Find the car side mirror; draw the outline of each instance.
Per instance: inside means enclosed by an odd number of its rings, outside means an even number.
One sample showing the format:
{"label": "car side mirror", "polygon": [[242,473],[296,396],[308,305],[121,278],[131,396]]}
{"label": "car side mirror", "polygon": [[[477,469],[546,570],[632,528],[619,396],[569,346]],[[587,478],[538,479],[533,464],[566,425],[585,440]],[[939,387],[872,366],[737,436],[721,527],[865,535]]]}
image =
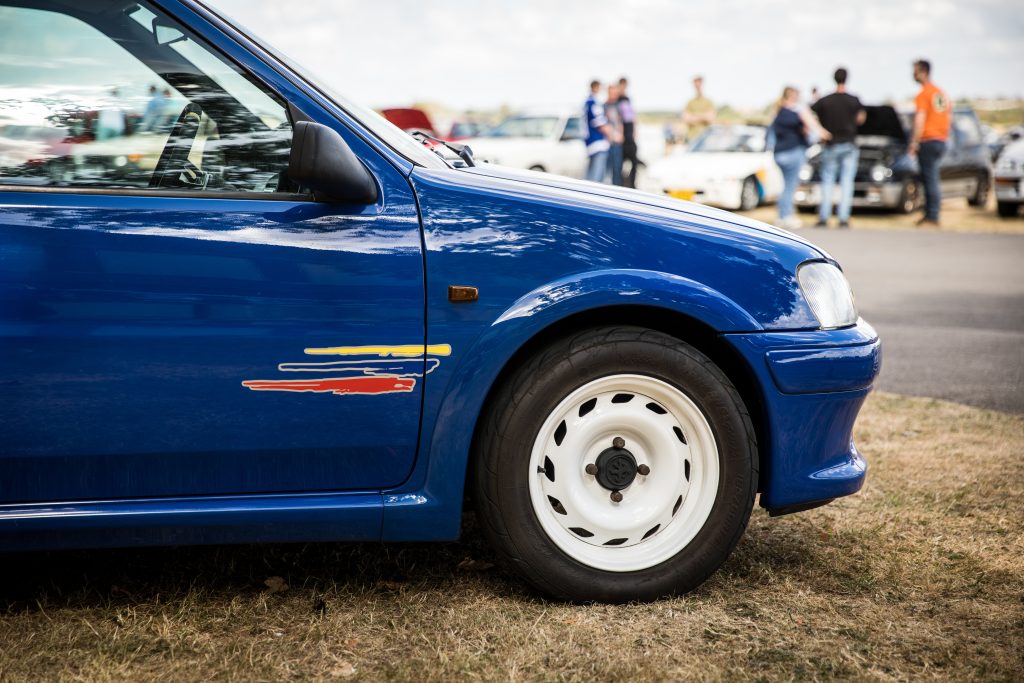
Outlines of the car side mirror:
{"label": "car side mirror", "polygon": [[377,185],[371,174],[358,159],[338,132],[324,125],[307,121],[299,121],[294,124],[292,146],[289,160],[288,175],[291,180],[311,190],[316,201],[364,204],[376,203],[378,196]]}

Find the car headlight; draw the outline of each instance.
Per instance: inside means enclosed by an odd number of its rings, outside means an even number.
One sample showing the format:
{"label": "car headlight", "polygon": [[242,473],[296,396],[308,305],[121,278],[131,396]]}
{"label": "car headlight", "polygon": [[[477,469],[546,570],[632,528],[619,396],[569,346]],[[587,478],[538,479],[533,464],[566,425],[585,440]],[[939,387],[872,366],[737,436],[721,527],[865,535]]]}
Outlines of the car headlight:
{"label": "car headlight", "polygon": [[804,164],[801,168],[798,175],[799,179],[800,180],[805,182],[810,181],[813,176],[813,168],[808,164]]}
{"label": "car headlight", "polygon": [[870,175],[871,179],[876,182],[882,182],[893,173],[889,168],[888,168],[880,164],[876,164],[871,168]]}
{"label": "car headlight", "polygon": [[855,324],[858,316],[851,289],[841,270],[833,264],[824,262],[809,262],[801,265],[796,272],[805,299],[823,329],[832,329]]}

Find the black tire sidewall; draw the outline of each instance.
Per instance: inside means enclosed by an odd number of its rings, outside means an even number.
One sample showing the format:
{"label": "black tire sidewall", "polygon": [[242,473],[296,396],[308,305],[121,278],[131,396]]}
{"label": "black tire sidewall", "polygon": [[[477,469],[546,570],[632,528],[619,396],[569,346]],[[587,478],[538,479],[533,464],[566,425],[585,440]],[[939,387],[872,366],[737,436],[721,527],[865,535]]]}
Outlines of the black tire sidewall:
{"label": "black tire sidewall", "polygon": [[[498,515],[499,546],[506,544],[514,562],[528,564],[520,568],[533,583],[548,593],[567,599],[612,601],[642,600],[689,591],[704,581],[725,560],[747,525],[756,486],[756,451],[749,422],[737,393],[727,379],[709,360],[690,346],[661,334],[636,330],[632,337],[600,343],[597,336],[548,355],[552,362],[520,383],[512,402],[499,410],[501,426],[488,456],[498,458],[490,464],[496,478],[478,483],[491,488]],[[657,378],[683,391],[699,407],[711,427],[719,452],[719,485],[713,509],[700,531],[676,556],[650,568],[632,572],[609,572],[584,565],[563,552],[547,535],[534,512],[529,493],[530,454],[543,422],[567,395],[594,379],[617,374],[637,374]]]}
{"label": "black tire sidewall", "polygon": [[[752,177],[747,177],[743,182],[741,186],[740,205],[739,210],[754,210],[760,203],[760,199],[758,191],[758,182]],[[752,204],[745,201],[748,193],[747,188],[751,186],[754,188],[755,199]]]}

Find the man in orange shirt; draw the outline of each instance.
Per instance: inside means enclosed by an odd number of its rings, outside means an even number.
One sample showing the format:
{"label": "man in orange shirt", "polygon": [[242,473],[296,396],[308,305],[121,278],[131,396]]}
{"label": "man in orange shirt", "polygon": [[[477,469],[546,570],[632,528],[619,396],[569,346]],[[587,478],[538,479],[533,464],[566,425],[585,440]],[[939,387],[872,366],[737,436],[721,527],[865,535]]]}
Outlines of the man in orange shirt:
{"label": "man in orange shirt", "polygon": [[915,99],[915,115],[912,135],[908,151],[911,156],[917,156],[925,190],[925,216],[918,221],[918,225],[938,226],[941,200],[940,177],[940,163],[946,151],[946,146],[950,128],[950,105],[945,93],[930,81],[930,63],[923,59],[913,62],[913,79],[923,86]]}

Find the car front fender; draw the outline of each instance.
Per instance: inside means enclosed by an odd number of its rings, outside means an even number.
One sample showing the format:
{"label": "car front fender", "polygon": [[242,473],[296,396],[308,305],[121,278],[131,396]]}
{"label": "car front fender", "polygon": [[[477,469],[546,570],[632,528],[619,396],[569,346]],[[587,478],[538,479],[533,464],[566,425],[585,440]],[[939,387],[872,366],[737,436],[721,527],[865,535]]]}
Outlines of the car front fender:
{"label": "car front fender", "polygon": [[420,540],[457,537],[460,525],[464,483],[474,432],[488,397],[502,373],[521,348],[553,326],[573,316],[606,308],[628,306],[642,307],[656,315],[657,310],[688,316],[717,331],[757,331],[763,329],[753,317],[729,298],[702,284],[680,276],[653,271],[619,269],[596,271],[559,279],[528,292],[509,306],[466,348],[459,353],[459,360],[446,384],[427,380],[420,451],[415,472],[405,486],[385,494],[384,540]]}

